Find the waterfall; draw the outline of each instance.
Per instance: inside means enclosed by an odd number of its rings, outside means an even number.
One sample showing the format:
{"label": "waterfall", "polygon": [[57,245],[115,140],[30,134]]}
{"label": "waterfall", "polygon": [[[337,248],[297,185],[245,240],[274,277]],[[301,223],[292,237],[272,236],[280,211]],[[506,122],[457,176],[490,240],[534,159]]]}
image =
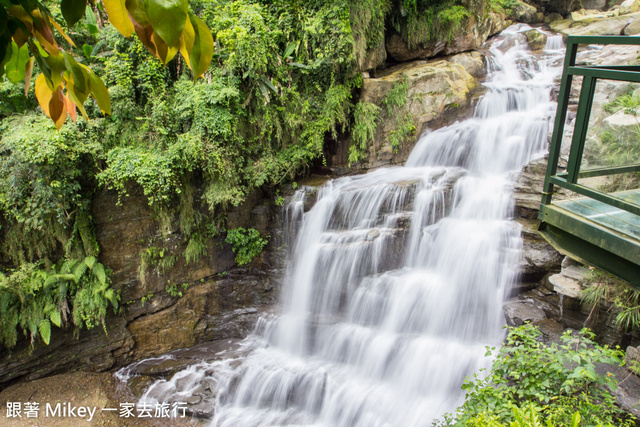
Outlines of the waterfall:
{"label": "waterfall", "polygon": [[262,317],[254,334],[245,341],[246,357],[197,365],[149,387],[140,402],[146,403],[178,401],[206,377],[215,382],[217,390],[212,426],[237,426],[426,426],[460,404],[464,396],[460,387],[463,380],[491,362],[485,358],[486,345],[498,346],[504,337],[502,304],[516,278],[521,245],[519,226],[511,220],[513,176],[529,161],[544,153],[555,104],[549,99],[554,78],[561,71],[551,65],[562,53],[541,53],[534,59],[520,31],[531,28],[521,24],[505,30],[489,49],[486,91],[471,119],[426,134],[419,140],[404,167],[383,168],[363,175],[333,179],[317,191],[317,202],[304,214],[302,188],[287,212],[291,222],[285,229],[296,232],[283,291],[281,314]]}

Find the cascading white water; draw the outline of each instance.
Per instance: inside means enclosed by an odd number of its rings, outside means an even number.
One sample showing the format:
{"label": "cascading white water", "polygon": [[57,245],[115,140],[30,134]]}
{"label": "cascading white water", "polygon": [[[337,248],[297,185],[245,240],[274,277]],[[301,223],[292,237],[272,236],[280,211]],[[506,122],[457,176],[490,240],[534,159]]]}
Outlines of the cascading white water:
{"label": "cascading white water", "polygon": [[[218,383],[218,394],[212,426],[277,426],[284,425],[369,427],[376,426],[426,426],[462,401],[462,380],[486,365],[485,345],[499,345],[504,333],[502,307],[506,292],[516,278],[521,240],[518,226],[511,221],[513,174],[546,149],[549,119],[555,106],[549,99],[554,77],[561,71],[545,66],[553,60],[548,53],[534,60],[519,32],[530,27],[520,25],[507,29],[490,49],[487,92],[477,106],[475,118],[423,135],[404,167],[380,169],[364,175],[332,180],[318,190],[318,200],[309,212],[303,213],[300,199],[290,208],[291,218],[301,220],[283,291],[282,314],[261,319],[256,334],[245,341],[252,351],[243,359],[205,364],[177,374],[173,380],[157,382],[146,391],[141,402],[178,400],[206,375]],[[189,384],[184,391],[177,382]]]}

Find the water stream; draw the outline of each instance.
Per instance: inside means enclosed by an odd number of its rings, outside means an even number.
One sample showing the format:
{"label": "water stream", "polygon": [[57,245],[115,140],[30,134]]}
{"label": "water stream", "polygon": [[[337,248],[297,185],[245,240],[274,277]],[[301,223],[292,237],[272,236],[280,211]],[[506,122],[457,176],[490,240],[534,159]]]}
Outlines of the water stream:
{"label": "water stream", "polygon": [[404,426],[425,426],[457,406],[464,397],[460,387],[465,378],[491,362],[485,358],[485,345],[499,345],[504,336],[502,304],[516,278],[521,245],[519,226],[511,220],[513,176],[528,162],[544,153],[555,104],[549,98],[554,79],[561,70],[553,65],[562,53],[555,37],[543,52],[532,56],[520,31],[530,27],[519,25],[508,29],[489,46],[487,92],[477,104],[474,117],[422,136],[404,167],[384,168],[362,175],[331,180],[317,191],[317,200],[311,210],[303,213],[304,188],[298,193],[288,208],[289,230],[297,229],[283,290],[281,314],[261,318],[254,334],[245,341],[247,356],[194,366],[148,388],[141,401],[149,403],[183,400],[207,379],[215,390],[212,426]]}

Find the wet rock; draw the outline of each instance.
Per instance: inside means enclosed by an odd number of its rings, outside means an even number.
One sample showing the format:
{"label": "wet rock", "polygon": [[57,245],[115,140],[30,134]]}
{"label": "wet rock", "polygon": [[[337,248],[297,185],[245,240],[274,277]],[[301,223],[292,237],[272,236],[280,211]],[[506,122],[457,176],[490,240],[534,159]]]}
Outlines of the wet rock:
{"label": "wet rock", "polygon": [[212,392],[216,391],[218,387],[218,383],[215,379],[208,377],[206,377],[201,380],[201,383],[205,390]]}
{"label": "wet rock", "polygon": [[526,323],[533,323],[538,322],[546,318],[546,314],[541,308],[536,306],[532,301],[512,301],[504,304],[503,309],[505,315],[506,321],[509,326],[520,326]]}
{"label": "wet rock", "polygon": [[194,405],[187,407],[185,413],[194,417],[204,419],[212,419],[215,412],[215,400],[203,399],[202,401]]}
{"label": "wet rock", "polygon": [[540,31],[536,29],[531,29],[524,33],[527,39],[530,49],[534,51],[543,49],[545,47],[547,40],[547,35]]}
{"label": "wet rock", "polygon": [[518,219],[517,222],[522,226],[522,230],[521,234],[523,239],[522,255],[518,270],[521,281],[526,282],[538,282],[547,274],[551,271],[555,271],[559,270],[563,257],[548,243],[544,239],[537,231],[539,221],[530,219]]}
{"label": "wet rock", "polygon": [[191,396],[179,397],[180,401],[185,403],[188,405],[195,405],[203,401],[202,396],[196,395],[189,395]]}
{"label": "wet rock", "polygon": [[553,286],[554,290],[558,293],[572,298],[579,298],[583,290],[582,286],[581,286],[579,281],[565,276],[561,274],[557,274],[549,277],[549,280]]}
{"label": "wet rock", "polygon": [[562,15],[558,13],[551,13],[547,15],[546,15],[544,19],[544,23],[549,24],[552,22],[564,19]]}

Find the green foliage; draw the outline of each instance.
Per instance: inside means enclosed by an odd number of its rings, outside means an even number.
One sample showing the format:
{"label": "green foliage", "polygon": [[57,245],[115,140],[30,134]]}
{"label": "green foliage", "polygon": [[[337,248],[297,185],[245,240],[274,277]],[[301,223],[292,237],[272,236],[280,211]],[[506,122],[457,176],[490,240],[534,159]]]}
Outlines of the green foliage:
{"label": "green foliage", "polygon": [[408,80],[406,77],[401,80],[395,82],[391,90],[387,93],[385,97],[382,101],[382,104],[387,108],[387,113],[391,116],[394,112],[398,108],[406,106],[407,102],[408,90]]}
{"label": "green foliage", "polygon": [[498,12],[507,12],[512,11],[516,4],[517,3],[513,0],[491,0],[490,3],[491,10]]}
{"label": "green foliage", "polygon": [[[390,0],[345,0],[326,2],[197,0],[190,5],[213,32],[215,47],[213,63],[206,71],[197,64],[204,77],[193,83],[193,75],[183,57],[176,57],[163,67],[136,37],[124,38],[110,24],[99,29],[103,11],[89,4],[82,19],[79,9],[50,3],[52,16],[77,21],[69,35],[78,47],[66,50],[74,68],[86,64],[108,86],[112,115],[103,116],[105,93],[77,104],[86,111],[86,118],[65,122],[60,131],[38,111],[33,91],[24,96],[24,83],[9,83],[3,76],[0,82],[0,205],[3,232],[0,236],[0,260],[7,269],[19,271],[23,266],[36,265],[45,271],[69,259],[84,259],[99,254],[91,213],[94,194],[109,188],[123,197],[143,193],[164,233],[177,224],[183,236],[184,253],[170,253],[155,241],[141,255],[140,277],[170,268],[180,255],[194,263],[206,253],[206,239],[219,235],[226,227],[225,211],[242,203],[247,195],[261,187],[271,187],[287,182],[322,161],[326,140],[339,137],[353,126],[356,159],[364,153],[375,132],[380,107],[355,104],[351,95],[363,84],[359,69],[367,51],[384,41],[384,29],[392,7]],[[78,304],[78,322],[95,323],[91,313],[102,313],[103,307],[91,304],[89,294],[79,293],[86,304]],[[267,241],[248,232],[248,242],[237,256],[246,263]],[[10,77],[20,77],[25,56],[11,50]],[[155,22],[168,38],[176,36],[177,27]],[[400,129],[395,137],[399,142],[408,131]],[[40,329],[47,335],[46,321]],[[194,65],[195,47],[189,64]],[[126,22],[115,23],[120,29]]]}
{"label": "green foliage", "polygon": [[117,292],[110,288],[108,271],[93,257],[87,257],[81,260],[68,259],[47,269],[40,264],[24,263],[17,269],[6,274],[0,273],[0,315],[3,320],[0,324],[0,343],[11,349],[17,342],[19,329],[34,343],[39,336],[47,345],[50,341],[51,324],[63,328],[71,319],[77,331],[83,327],[91,329],[100,323],[106,331],[105,319],[110,305],[116,313],[120,298]]}
{"label": "green foliage", "polygon": [[232,245],[232,250],[236,255],[235,259],[237,264],[240,266],[247,264],[256,256],[260,254],[265,246],[267,245],[269,237],[263,238],[257,230],[252,228],[247,230],[241,227],[240,227],[227,231],[227,235],[225,242]]}
{"label": "green foliage", "polygon": [[446,0],[442,1],[430,0],[404,0],[400,2],[396,0],[396,4],[390,15],[391,24],[407,43],[410,50],[433,40],[451,41],[461,29],[463,24],[471,15],[468,4],[460,0]]}
{"label": "green foliage", "polygon": [[188,289],[189,285],[188,283],[184,283],[181,285],[175,284],[171,285],[167,285],[164,290],[168,293],[167,294],[175,298],[181,298],[183,295],[183,291],[185,291]]}
{"label": "green foliage", "polygon": [[396,128],[390,132],[389,141],[391,147],[396,151],[398,146],[403,142],[410,136],[414,135],[416,128],[413,118],[409,112],[403,115],[397,116],[396,121]]}
{"label": "green foliage", "polygon": [[369,144],[374,138],[376,133],[378,117],[381,109],[376,105],[372,103],[360,101],[355,107],[354,116],[354,126],[352,132],[353,141],[350,147],[349,162],[354,163],[366,157],[366,151]]}
{"label": "green foliage", "polygon": [[148,293],[147,295],[142,297],[141,300],[141,306],[144,307],[146,302],[151,300],[152,297],[153,299],[154,294],[152,293]]}
{"label": "green foliage", "polygon": [[166,249],[154,246],[148,246],[140,255],[139,279],[143,285],[146,284],[146,279],[149,268],[154,268],[157,273],[163,274],[173,266],[177,260],[177,256],[170,253]]}
{"label": "green foliage", "polygon": [[591,268],[591,276],[585,285],[587,287],[582,291],[581,303],[591,310],[591,315],[598,312],[600,307],[613,304],[617,312],[616,317],[616,325],[624,330],[635,330],[640,328],[640,291],[631,288],[629,284],[620,280],[609,274],[595,268]]}
{"label": "green foliage", "polygon": [[[614,377],[609,374],[602,374],[595,369],[598,364],[621,364],[623,353],[619,350],[597,345],[593,340],[594,335],[585,329],[577,334],[567,331],[562,335],[562,343],[545,345],[540,340],[541,331],[529,325],[510,329],[505,345],[498,352],[490,372],[485,379],[475,374],[473,379],[467,379],[463,387],[467,392],[465,403],[456,411],[455,418],[451,415],[445,416],[444,425],[510,425],[514,426],[557,425],[578,425],[580,418],[588,421],[590,425],[634,426],[634,418],[617,407],[615,397],[609,392],[617,386]],[[494,349],[488,349],[487,355],[491,355]]]}
{"label": "green foliage", "polygon": [[391,8],[391,0],[351,0],[350,21],[354,42],[354,57],[359,67],[363,66],[367,51],[376,47],[384,41],[385,19]]}
{"label": "green foliage", "polygon": [[203,235],[197,232],[195,232],[190,238],[184,253],[184,256],[187,263],[196,262],[200,259],[200,257],[206,254],[206,248],[205,239]]}

